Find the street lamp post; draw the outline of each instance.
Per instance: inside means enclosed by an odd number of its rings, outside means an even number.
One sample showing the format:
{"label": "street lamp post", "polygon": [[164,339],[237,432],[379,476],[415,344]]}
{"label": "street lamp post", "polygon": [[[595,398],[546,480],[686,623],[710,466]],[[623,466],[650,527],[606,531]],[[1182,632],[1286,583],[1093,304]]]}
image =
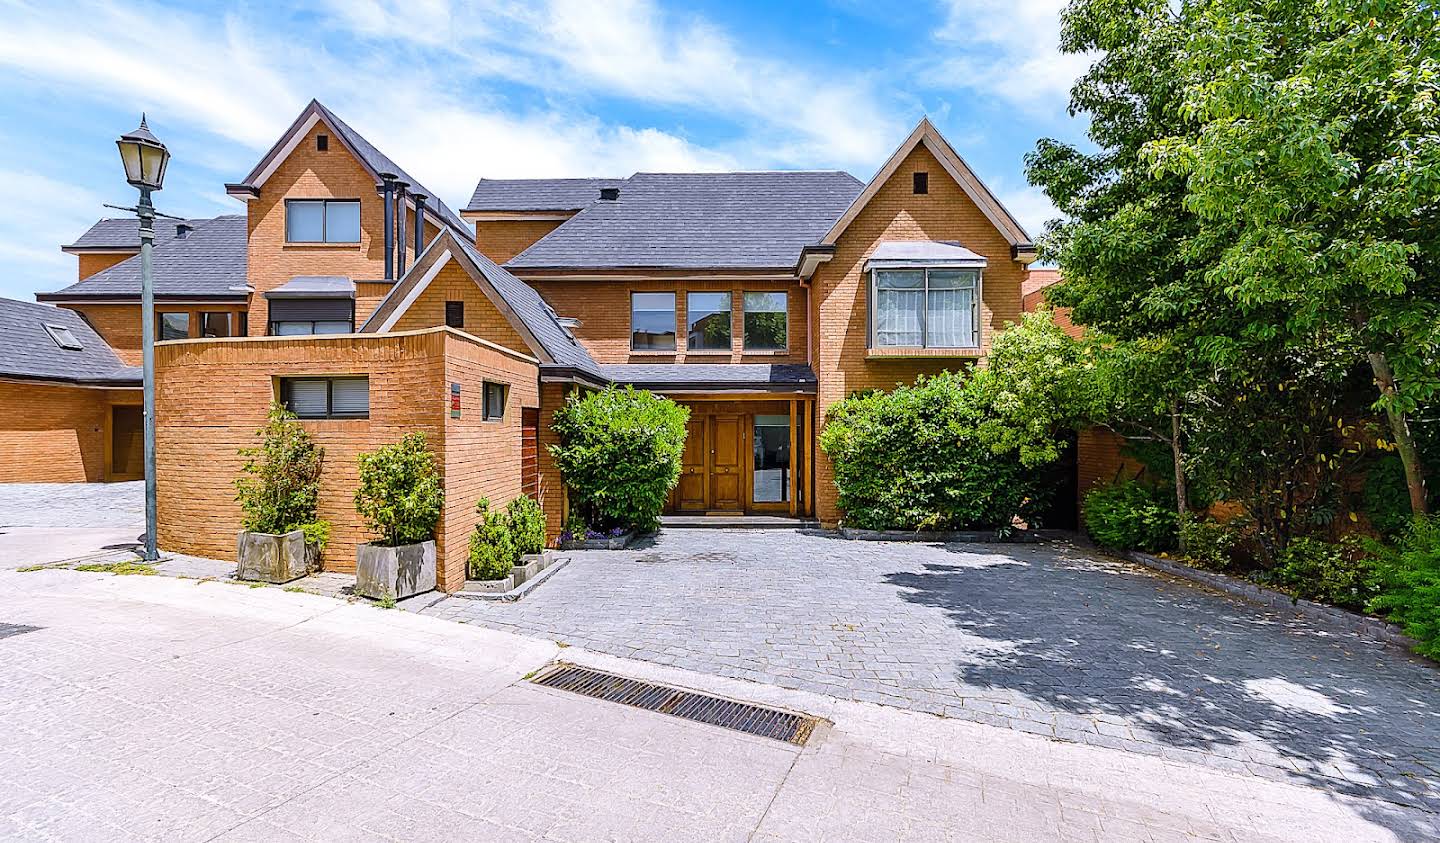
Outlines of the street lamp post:
{"label": "street lamp post", "polygon": [[139,190],[140,196],[137,206],[133,209],[139,220],[141,284],[145,499],[146,523],[144,557],[146,561],[158,561],[157,533],[156,436],[154,364],[155,324],[152,255],[156,211],[151,200],[151,193],[161,189],[169,157],[168,149],[150,132],[143,114],[140,126],[116,140],[125,169],[127,181]]}

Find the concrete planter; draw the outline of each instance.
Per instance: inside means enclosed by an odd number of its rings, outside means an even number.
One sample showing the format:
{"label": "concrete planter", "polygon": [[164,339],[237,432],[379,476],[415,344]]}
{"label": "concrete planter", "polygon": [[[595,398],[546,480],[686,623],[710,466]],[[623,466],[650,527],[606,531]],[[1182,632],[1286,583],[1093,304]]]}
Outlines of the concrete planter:
{"label": "concrete planter", "polygon": [[561,543],[561,549],[568,550],[616,550],[623,549],[638,536],[632,531],[616,537],[611,537],[584,539],[574,539]]}
{"label": "concrete planter", "polygon": [[512,572],[510,576],[497,580],[467,580],[462,588],[465,592],[485,594],[502,594],[510,591],[518,585]]}
{"label": "concrete planter", "polygon": [[377,599],[387,598],[402,599],[434,589],[437,583],[436,566],[436,544],[433,540],[415,544],[391,547],[370,543],[356,546],[356,594]]}
{"label": "concrete planter", "polygon": [[514,585],[518,586],[538,575],[543,568],[542,554],[528,554],[522,556],[520,562],[513,566],[511,575]]}
{"label": "concrete planter", "polygon": [[284,534],[267,534],[249,531],[240,531],[237,535],[237,579],[281,584],[303,577],[310,573],[313,551],[306,545],[304,531],[297,530]]}
{"label": "concrete planter", "polygon": [[927,531],[889,530],[877,531],[843,527],[838,531],[843,538],[851,540],[878,541],[943,542],[975,542],[979,543],[1006,542],[1026,543],[1038,541],[1038,537],[1030,530],[1013,529],[1004,534],[998,530]]}

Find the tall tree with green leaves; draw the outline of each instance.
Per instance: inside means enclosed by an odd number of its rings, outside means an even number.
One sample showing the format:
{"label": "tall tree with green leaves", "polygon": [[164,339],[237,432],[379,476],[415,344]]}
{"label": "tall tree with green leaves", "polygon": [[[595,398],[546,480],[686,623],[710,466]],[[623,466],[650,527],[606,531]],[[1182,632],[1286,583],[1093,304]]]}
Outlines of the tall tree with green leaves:
{"label": "tall tree with green leaves", "polygon": [[1205,275],[1244,313],[1273,313],[1272,319],[1248,321],[1242,339],[1296,343],[1318,336],[1349,341],[1374,373],[1376,407],[1384,411],[1405,471],[1412,512],[1426,512],[1425,472],[1411,429],[1411,414],[1440,395],[1440,91],[1440,12],[1430,0],[1210,0],[1184,7],[1185,32],[1166,72],[1184,80],[1177,130],[1160,135],[1142,151],[1158,180],[1185,179],[1184,209],[1200,220],[1193,239],[1218,250]]}

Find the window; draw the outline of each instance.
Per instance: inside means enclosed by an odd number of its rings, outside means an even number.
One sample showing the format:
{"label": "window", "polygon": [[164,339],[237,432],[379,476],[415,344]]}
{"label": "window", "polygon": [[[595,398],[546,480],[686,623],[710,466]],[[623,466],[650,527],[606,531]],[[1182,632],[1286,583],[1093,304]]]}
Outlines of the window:
{"label": "window", "polygon": [[743,313],[744,345],[745,351],[785,350],[788,346],[787,328],[788,312],[788,294],[784,292],[745,292]]}
{"label": "window", "polygon": [[293,243],[358,243],[360,239],[360,202],[356,200],[327,200],[286,200],[286,241]]}
{"label": "window", "polygon": [[189,329],[190,317],[189,312],[169,312],[160,314],[160,341],[183,339],[190,337]]}
{"label": "window", "polygon": [[445,301],[445,325],[453,328],[464,329],[464,301]]}
{"label": "window", "polygon": [[791,482],[790,466],[791,433],[789,415],[758,415],[754,416],[753,433],[753,498],[756,503],[777,503],[788,502]]}
{"label": "window", "polygon": [[487,382],[483,383],[484,401],[482,419],[486,421],[503,421],[507,389],[505,384]]}
{"label": "window", "polygon": [[296,416],[303,419],[358,419],[368,418],[368,377],[363,376],[280,378],[281,402]]}
{"label": "window", "polygon": [[873,270],[873,346],[882,347],[972,348],[979,346],[977,306],[980,272],[972,269],[931,269]]}
{"label": "window", "polygon": [[676,347],[676,335],[675,294],[670,292],[658,293],[632,293],[632,350],[674,351]]}
{"label": "window", "polygon": [[915,172],[913,175],[913,194],[928,194],[928,172]]}
{"label": "window", "polygon": [[720,350],[729,351],[731,347],[731,292],[689,292],[687,296],[688,349],[693,351],[700,350]]}
{"label": "window", "polygon": [[320,152],[324,152],[328,150],[328,135],[324,134],[318,134],[316,137],[316,149]]}
{"label": "window", "polygon": [[354,301],[348,298],[286,298],[269,300],[269,334],[279,336],[345,334],[353,332],[354,318]]}
{"label": "window", "polygon": [[239,318],[242,314],[229,312],[201,312],[200,317],[201,337],[212,338],[219,338],[243,335],[238,326]]}
{"label": "window", "polygon": [[60,325],[47,324],[43,326],[51,338],[60,348],[67,350],[82,350],[83,346],[68,328]]}

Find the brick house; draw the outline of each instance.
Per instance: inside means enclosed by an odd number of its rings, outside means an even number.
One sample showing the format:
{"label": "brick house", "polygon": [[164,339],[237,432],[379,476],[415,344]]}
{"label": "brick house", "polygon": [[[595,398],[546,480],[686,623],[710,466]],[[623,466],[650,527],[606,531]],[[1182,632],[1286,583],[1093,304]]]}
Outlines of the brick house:
{"label": "brick house", "polygon": [[[574,391],[627,383],[669,396],[692,409],[682,477],[668,507],[675,513],[769,513],[834,523],[841,518],[828,462],[815,440],[828,408],[856,390],[887,387],[982,361],[995,335],[1024,311],[1034,249],[1027,233],[927,120],[922,120],[868,183],[838,171],[639,173],[623,179],[482,179],[459,215],[325,107],[312,101],[248,175],[225,189],[246,204],[245,214],[176,223],[157,243],[157,415],[162,546],[179,551],[227,555],[240,516],[232,498],[238,448],[250,444],[271,399],[288,402],[328,449],[322,516],[336,522],[333,568],[344,570],[365,533],[352,512],[356,452],[424,429],[444,463],[448,502],[440,537],[442,585],[459,585],[474,498],[501,503],[525,491],[539,498],[556,535],[566,512],[564,487],[548,455],[552,412]],[[82,317],[126,364],[138,354],[138,271],[133,223],[103,220],[68,247],[81,261],[78,283],[38,297]]]}

